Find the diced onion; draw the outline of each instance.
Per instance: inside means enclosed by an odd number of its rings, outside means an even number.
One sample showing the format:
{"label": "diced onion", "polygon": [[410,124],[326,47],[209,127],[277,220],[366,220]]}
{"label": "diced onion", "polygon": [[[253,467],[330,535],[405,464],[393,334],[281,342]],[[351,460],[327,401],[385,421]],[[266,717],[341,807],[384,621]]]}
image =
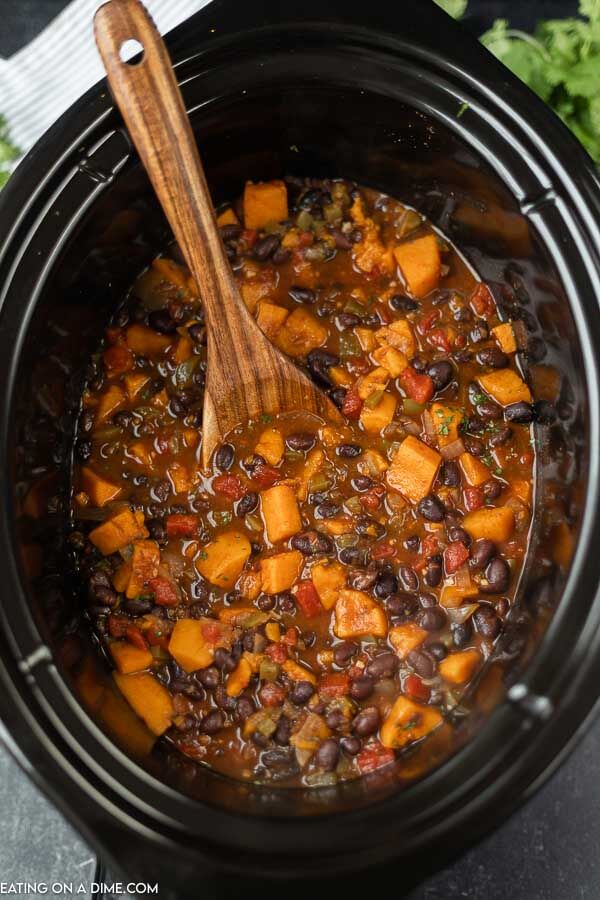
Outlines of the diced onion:
{"label": "diced onion", "polygon": [[465,590],[471,588],[471,578],[468,566],[466,563],[458,569],[454,574],[454,587],[460,590]]}
{"label": "diced onion", "polygon": [[465,452],[465,446],[461,438],[457,438],[457,439],[446,445],[440,448],[440,453],[444,459],[451,460],[456,458]]}
{"label": "diced onion", "polygon": [[432,438],[436,437],[436,431],[432,416],[426,408],[422,413],[422,417],[423,427],[425,434]]}
{"label": "diced onion", "polygon": [[461,607],[453,608],[446,608],[446,614],[451,625],[459,625],[464,623],[476,610],[479,604],[473,603]]}

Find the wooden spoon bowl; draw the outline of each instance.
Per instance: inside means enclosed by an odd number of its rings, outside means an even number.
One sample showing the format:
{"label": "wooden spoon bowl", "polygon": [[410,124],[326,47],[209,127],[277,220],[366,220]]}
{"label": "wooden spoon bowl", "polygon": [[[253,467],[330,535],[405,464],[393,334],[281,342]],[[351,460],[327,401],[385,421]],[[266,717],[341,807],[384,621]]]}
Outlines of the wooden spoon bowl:
{"label": "wooden spoon bowl", "polygon": [[[341,422],[341,415],[328,397],[266,338],[247,309],[241,297],[223,247],[199,153],[166,47],[145,7],[137,0],[110,0],[95,13],[94,25],[96,41],[107,73],[110,88],[188,266],[199,287],[206,317],[208,354],[202,446],[202,466],[207,469],[214,450],[234,427],[265,414],[304,410],[328,421]],[[132,41],[138,42],[142,55],[126,63],[122,58],[123,46]]]}

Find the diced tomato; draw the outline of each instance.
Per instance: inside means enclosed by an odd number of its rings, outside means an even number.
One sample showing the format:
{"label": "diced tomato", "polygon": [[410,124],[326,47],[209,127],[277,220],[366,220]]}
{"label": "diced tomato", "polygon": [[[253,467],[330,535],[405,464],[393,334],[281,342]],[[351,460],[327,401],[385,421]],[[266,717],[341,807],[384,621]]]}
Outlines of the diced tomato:
{"label": "diced tomato", "polygon": [[177,537],[191,538],[196,536],[198,526],[196,516],[189,514],[171,514],[166,519],[166,523],[167,533],[170,538]]}
{"label": "diced tomato", "polygon": [[481,508],[484,504],[485,498],[482,490],[478,487],[465,487],[463,492],[464,496],[464,503],[467,511],[474,511]]}
{"label": "diced tomato", "polygon": [[350,688],[350,679],[347,673],[330,673],[323,675],[319,681],[318,688],[319,694],[329,699],[343,696],[349,694]]}
{"label": "diced tomato", "polygon": [[347,674],[351,681],[361,677],[364,675],[364,667],[356,665],[351,665],[347,670]]}
{"label": "diced tomato", "polygon": [[371,550],[371,558],[374,560],[379,560],[393,558],[396,554],[396,547],[388,542],[384,542],[373,546]]}
{"label": "diced tomato", "polygon": [[357,420],[360,416],[363,406],[363,402],[355,388],[350,388],[345,395],[342,406],[342,412],[349,420]]}
{"label": "diced tomato", "polygon": [[365,509],[370,512],[377,510],[382,505],[382,496],[381,491],[374,488],[373,487],[359,497],[361,506]]}
{"label": "diced tomato", "polygon": [[242,231],[241,236],[242,239],[250,249],[253,247],[258,237],[258,232],[254,229],[246,229]]}
{"label": "diced tomato", "polygon": [[395,755],[393,749],[385,748],[379,741],[366,746],[358,755],[357,760],[359,770],[361,774],[367,774],[395,762]]}
{"label": "diced tomato", "polygon": [[304,615],[308,618],[312,618],[322,612],[323,608],[316,590],[311,580],[307,580],[297,583],[296,599]]}
{"label": "diced tomato", "polygon": [[494,314],[496,310],[495,302],[492,294],[488,286],[481,281],[474,290],[470,298],[470,302],[473,308],[478,315],[484,318],[488,318]]}
{"label": "diced tomato", "polygon": [[276,663],[280,665],[284,663],[288,657],[287,645],[282,642],[268,644],[265,650],[265,654]]}
{"label": "diced tomato", "polygon": [[146,639],[138,627],[129,624],[125,631],[125,637],[132,645],[142,650],[147,650],[149,645]]}
{"label": "diced tomato", "polygon": [[429,686],[425,685],[417,675],[413,674],[409,674],[403,681],[403,692],[408,696],[415,700],[422,702],[427,702],[430,697],[430,690]]}
{"label": "diced tomato", "polygon": [[239,500],[246,494],[246,490],[237,476],[233,475],[219,475],[213,479],[212,484],[213,490],[217,493],[235,501]]}
{"label": "diced tomato", "polygon": [[428,533],[421,543],[421,551],[424,556],[427,557],[437,552],[439,548],[439,540],[436,534],[432,533]]}
{"label": "diced tomato", "polygon": [[307,247],[312,245],[314,241],[314,237],[312,233],[308,231],[300,232],[298,239],[298,245],[301,247]]}
{"label": "diced tomato", "polygon": [[268,707],[280,706],[285,701],[285,691],[283,687],[274,683],[268,682],[263,684],[259,692],[259,698],[263,706]]}
{"label": "diced tomato", "polygon": [[455,541],[448,544],[444,552],[444,566],[446,574],[454,574],[467,560],[469,556],[469,552],[466,546],[459,541]]}
{"label": "diced tomato", "polygon": [[107,623],[110,636],[117,638],[124,637],[127,629],[131,623],[129,618],[114,613],[109,615]]}
{"label": "diced tomato", "polygon": [[118,343],[122,340],[123,336],[123,329],[116,327],[110,327],[105,330],[105,336],[108,343],[113,345]]}
{"label": "diced tomato", "polygon": [[348,358],[347,365],[350,372],[355,375],[360,375],[364,374],[372,368],[371,364],[367,358],[363,356],[353,356]]}
{"label": "diced tomato", "polygon": [[433,326],[435,322],[439,319],[441,314],[438,309],[434,309],[421,320],[418,327],[420,332],[424,334],[428,332]]}
{"label": "diced tomato", "polygon": [[125,345],[114,345],[103,352],[103,362],[109,374],[121,374],[131,370],[134,366],[135,362],[133,353]]}
{"label": "diced tomato", "polygon": [[433,396],[434,392],[434,385],[433,381],[428,375],[418,373],[409,365],[400,376],[400,381],[409,398],[410,398],[421,404],[428,402]]}
{"label": "diced tomato", "polygon": [[381,321],[385,324],[389,324],[392,320],[392,315],[388,307],[383,305],[384,304],[378,303],[376,309],[376,311]]}
{"label": "diced tomato", "polygon": [[463,349],[467,343],[466,335],[460,334],[455,337],[454,343],[455,347],[459,349]]}
{"label": "diced tomato", "polygon": [[381,269],[379,265],[375,264],[368,273],[364,273],[364,277],[368,280],[375,280],[381,276]]}
{"label": "diced tomato", "polygon": [[178,595],[174,585],[164,577],[157,577],[148,581],[148,586],[154,594],[156,604],[162,606],[174,606],[178,604]]}
{"label": "diced tomato", "polygon": [[170,641],[170,633],[163,629],[163,626],[158,624],[154,624],[145,630],[144,634],[150,646],[158,646],[164,649],[167,649]]}
{"label": "diced tomato", "polygon": [[298,633],[294,627],[289,627],[286,632],[281,639],[282,642],[288,646],[292,647],[297,645],[298,641]]}
{"label": "diced tomato", "polygon": [[452,345],[447,330],[443,328],[436,328],[431,331],[428,336],[428,341],[434,346],[438,347],[446,352],[450,352]]}
{"label": "diced tomato", "polygon": [[280,477],[280,472],[274,467],[266,463],[259,463],[252,469],[252,479],[262,488],[267,488],[275,484]]}

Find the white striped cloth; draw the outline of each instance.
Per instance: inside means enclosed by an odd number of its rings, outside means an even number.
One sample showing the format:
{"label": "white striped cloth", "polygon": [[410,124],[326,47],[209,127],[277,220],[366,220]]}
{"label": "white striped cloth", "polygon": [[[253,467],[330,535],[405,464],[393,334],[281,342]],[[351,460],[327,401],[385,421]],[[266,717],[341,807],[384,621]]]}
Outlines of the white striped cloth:
{"label": "white striped cloth", "polygon": [[[71,104],[104,75],[103,67],[94,42],[92,25],[94,12],[100,4],[99,0],[73,0],[31,43],[6,60],[0,59],[0,112],[7,119],[11,140],[25,153]],[[164,34],[207,4],[210,0],[147,0],[146,4],[159,30]]]}

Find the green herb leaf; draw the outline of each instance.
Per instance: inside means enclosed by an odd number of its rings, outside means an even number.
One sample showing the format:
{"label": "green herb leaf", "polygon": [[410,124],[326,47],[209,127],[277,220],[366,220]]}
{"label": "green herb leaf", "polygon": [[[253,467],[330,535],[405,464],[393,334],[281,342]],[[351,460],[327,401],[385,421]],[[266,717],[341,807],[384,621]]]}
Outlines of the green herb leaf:
{"label": "green herb leaf", "polygon": [[20,155],[20,150],[11,142],[6,121],[0,114],[0,189],[4,186],[10,177],[11,165]]}
{"label": "green herb leaf", "polygon": [[454,18],[457,19],[461,18],[465,12],[468,4],[468,0],[435,0],[436,3],[448,14]]}

